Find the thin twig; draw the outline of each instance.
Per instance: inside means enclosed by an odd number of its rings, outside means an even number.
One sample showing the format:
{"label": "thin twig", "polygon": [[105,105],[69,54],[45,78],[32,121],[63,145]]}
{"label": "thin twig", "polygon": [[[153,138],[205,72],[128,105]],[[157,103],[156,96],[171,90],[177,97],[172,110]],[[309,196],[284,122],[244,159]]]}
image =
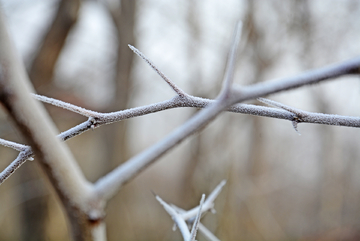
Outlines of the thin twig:
{"label": "thin twig", "polygon": [[186,223],[182,218],[176,211],[176,210],[169,205],[164,201],[157,195],[156,194],[156,198],[168,213],[172,218],[175,223],[179,229],[185,241],[190,240],[190,233],[189,231]]}
{"label": "thin twig", "polygon": [[18,155],[16,159],[0,173],[0,185],[12,175],[18,168],[28,160],[31,160],[32,158],[31,152],[29,155],[29,152],[25,151],[21,151]]}
{"label": "thin twig", "polygon": [[86,108],[79,107],[75,105],[55,99],[40,95],[36,94],[32,94],[33,97],[38,100],[55,106],[60,107],[87,117],[99,117],[100,113],[93,111],[85,109]]}
{"label": "thin twig", "polygon": [[22,152],[20,151],[25,151],[28,147],[28,146],[21,144],[16,143],[11,141],[5,140],[0,138],[0,145],[7,147],[9,147],[16,150]]}
{"label": "thin twig", "polygon": [[227,67],[225,73],[223,82],[222,91],[220,92],[220,96],[224,96],[224,97],[230,93],[231,87],[233,80],[235,68],[236,58],[238,50],[238,48],[241,36],[242,28],[242,23],[243,22],[239,21],[236,26],[234,32],[233,40],[229,54],[227,62]]}
{"label": "thin twig", "polygon": [[257,98],[260,102],[276,107],[283,109],[295,114],[300,118],[302,115],[303,111],[302,111],[299,109],[285,105],[281,103],[268,99],[264,98]]}
{"label": "thin twig", "polygon": [[185,95],[187,94],[172,81],[167,77],[166,77],[164,73],[157,68],[143,53],[133,46],[129,44],[130,45],[128,45],[131,50],[144,60],[156,71],[161,78],[165,80],[168,85],[181,97],[187,96]]}
{"label": "thin twig", "polygon": [[199,207],[199,211],[198,212],[194,222],[192,228],[190,235],[190,241],[195,241],[196,236],[199,225],[202,212],[202,209],[205,198],[205,194],[203,194],[201,199]]}
{"label": "thin twig", "polygon": [[[226,183],[226,180],[222,180],[217,186],[211,193],[205,201],[202,208],[202,212],[206,212],[211,209],[212,209],[214,205],[214,201],[221,191],[223,187]],[[183,213],[181,213],[181,215],[184,220],[188,220],[196,216],[197,212],[198,214],[199,207],[196,207],[192,209]]]}

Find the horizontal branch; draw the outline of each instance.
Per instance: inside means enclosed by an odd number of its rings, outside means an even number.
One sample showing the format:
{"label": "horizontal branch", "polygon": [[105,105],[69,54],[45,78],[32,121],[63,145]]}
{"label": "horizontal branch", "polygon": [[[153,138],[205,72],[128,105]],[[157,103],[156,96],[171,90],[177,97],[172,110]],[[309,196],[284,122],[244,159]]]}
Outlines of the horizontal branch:
{"label": "horizontal branch", "polygon": [[[53,104],[69,110],[80,108],[86,113],[96,113],[96,117],[91,117],[86,121],[70,129],[59,134],[58,137],[64,141],[81,134],[91,129],[123,120],[158,112],[170,109],[182,107],[205,108],[215,102],[213,100],[188,95],[182,98],[177,96],[169,100],[153,104],[110,113],[105,113],[93,112],[77,106],[64,102],[61,105],[56,103],[58,100],[50,98],[52,101],[46,101],[46,103]],[[283,108],[281,109],[274,108],[249,104],[235,104],[227,109],[228,112],[238,113],[266,117],[281,119],[299,123],[307,123],[331,125],[360,128],[360,118],[358,117],[345,116],[330,114],[315,113],[304,111],[297,109],[296,110],[301,112],[301,116],[289,110],[296,108],[291,107],[287,110]],[[28,146],[0,139],[0,145],[6,146],[14,149],[20,151]],[[36,98],[40,100],[46,100],[46,96],[45,98]],[[0,175],[0,179],[3,178],[3,171]],[[28,159],[23,159],[22,162],[24,162]],[[270,104],[268,101],[264,103]],[[68,106],[74,106],[71,108]],[[280,108],[280,106],[275,106]]]}
{"label": "horizontal branch", "polygon": [[88,110],[84,108],[59,100],[36,94],[32,94],[33,97],[38,100],[42,102],[50,104],[55,106],[60,107],[87,117],[98,117],[99,113],[94,111]]}
{"label": "horizontal branch", "polygon": [[327,81],[341,76],[348,75],[360,74],[360,57],[352,59],[317,69],[308,71],[293,77],[285,78],[274,80],[267,81],[255,84],[250,86],[244,87],[235,86],[235,90],[234,92],[238,95],[233,99],[233,103],[237,103],[252,99],[266,96],[272,94],[280,92],[297,88],[302,86],[314,84],[319,83],[323,81]]}

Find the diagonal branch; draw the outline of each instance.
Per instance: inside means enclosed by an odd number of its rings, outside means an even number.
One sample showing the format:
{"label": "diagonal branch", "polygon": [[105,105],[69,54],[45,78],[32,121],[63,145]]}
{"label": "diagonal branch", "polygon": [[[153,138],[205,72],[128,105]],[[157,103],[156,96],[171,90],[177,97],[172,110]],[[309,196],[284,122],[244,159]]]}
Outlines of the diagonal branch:
{"label": "diagonal branch", "polygon": [[234,92],[236,92],[237,96],[234,101],[234,103],[243,102],[243,101],[257,98],[266,96],[272,94],[297,88],[307,85],[319,83],[323,81],[327,81],[341,76],[348,75],[360,74],[360,57],[352,59],[317,69],[308,71],[293,77],[263,82],[259,83],[249,86],[240,88],[239,86],[236,86]]}
{"label": "diagonal branch", "polygon": [[[143,170],[171,149],[179,144],[197,131],[204,127],[223,111],[225,110],[233,104],[230,98],[231,96],[227,94],[228,88],[230,88],[228,83],[232,83],[234,68],[228,66],[225,76],[228,76],[224,80],[225,83],[215,102],[206,108],[200,111],[181,126],[160,141],[141,153],[119,166],[108,174],[98,180],[95,184],[95,190],[99,196],[107,200],[111,198],[119,189],[123,185],[139,174]],[[236,46],[234,52],[232,49],[233,57],[227,64],[230,65],[234,65],[234,59]],[[241,28],[238,27],[235,31],[238,34]],[[238,45],[235,41],[233,45]]]}
{"label": "diagonal branch", "polygon": [[26,162],[26,160],[33,160],[32,155],[30,148],[27,148],[30,150],[28,151],[25,150],[20,152],[15,160],[0,173],[0,185],[14,173],[20,166]]}

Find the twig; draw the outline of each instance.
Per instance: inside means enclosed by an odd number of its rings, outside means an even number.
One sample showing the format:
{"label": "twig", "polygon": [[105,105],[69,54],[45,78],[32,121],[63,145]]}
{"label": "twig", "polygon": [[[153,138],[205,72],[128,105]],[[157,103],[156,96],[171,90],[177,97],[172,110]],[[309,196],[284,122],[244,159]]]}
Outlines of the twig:
{"label": "twig", "polygon": [[18,155],[16,159],[0,173],[0,185],[7,179],[23,164],[28,160],[33,160],[31,152],[27,151],[21,151]]}
{"label": "twig", "polygon": [[194,222],[192,228],[190,235],[190,241],[195,241],[196,236],[197,232],[200,222],[201,215],[202,213],[202,209],[205,198],[205,194],[203,194],[201,199],[198,212]]}
{"label": "twig", "polygon": [[167,77],[166,77],[164,73],[157,68],[145,55],[132,45],[128,45],[130,49],[140,57],[156,71],[161,78],[165,80],[168,85],[181,97],[187,96],[185,95],[187,94],[172,81]]}
{"label": "twig", "polygon": [[241,36],[242,28],[242,23],[243,22],[239,21],[236,26],[234,33],[233,40],[227,62],[227,66],[224,77],[223,83],[222,90],[219,95],[222,98],[226,97],[230,93],[234,75],[236,59],[237,52]]}
{"label": "twig", "polygon": [[55,106],[60,107],[87,117],[99,117],[99,115],[100,113],[94,111],[88,110],[84,108],[76,106],[72,104],[55,99],[51,98],[36,94],[32,94],[33,97],[38,100]]}
{"label": "twig", "polygon": [[168,213],[172,218],[175,223],[179,229],[185,241],[190,240],[190,234],[189,230],[185,221],[176,211],[176,210],[169,205],[165,202],[157,195],[156,194],[156,198]]}
{"label": "twig", "polygon": [[[226,183],[226,180],[223,180],[211,193],[205,201],[202,208],[202,212],[205,212],[213,208],[215,199],[219,194]],[[181,213],[181,215],[184,220],[188,220],[196,216],[197,212],[198,214],[199,207],[196,207],[188,211]]]}
{"label": "twig", "polygon": [[263,98],[257,98],[260,102],[276,107],[286,110],[297,115],[297,118],[301,118],[301,117],[304,112],[299,109],[291,107],[275,101],[269,99]]}
{"label": "twig", "polygon": [[7,147],[9,147],[16,150],[22,152],[20,151],[25,151],[28,147],[28,146],[20,144],[10,141],[5,140],[0,138],[0,145]]}

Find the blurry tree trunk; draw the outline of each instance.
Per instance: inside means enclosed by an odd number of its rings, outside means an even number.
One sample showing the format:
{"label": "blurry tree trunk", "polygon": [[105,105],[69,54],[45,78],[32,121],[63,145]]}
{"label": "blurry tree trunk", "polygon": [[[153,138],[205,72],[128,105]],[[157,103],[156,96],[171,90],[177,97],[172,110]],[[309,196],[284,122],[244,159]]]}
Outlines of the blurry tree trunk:
{"label": "blurry tree trunk", "polygon": [[[186,2],[188,6],[187,13],[187,24],[189,32],[189,36],[187,49],[188,61],[188,70],[190,81],[193,87],[193,94],[196,96],[204,96],[204,93],[200,93],[202,83],[201,82],[201,69],[199,65],[201,62],[199,58],[199,50],[196,48],[201,44],[200,42],[201,30],[199,24],[197,2],[190,0]],[[195,192],[194,180],[193,179],[195,173],[198,165],[201,160],[204,153],[202,142],[202,135],[200,134],[195,136],[190,140],[189,151],[190,154],[187,161],[184,165],[184,172],[181,184],[181,189],[179,193],[183,203],[190,205],[192,205],[199,201],[193,197],[196,197]],[[194,109],[192,115],[198,111]]]}
{"label": "blurry tree trunk", "polygon": [[[336,143],[334,129],[326,126],[319,126],[318,136],[319,150],[318,156],[319,170],[318,189],[316,193],[318,194],[313,213],[318,215],[311,219],[316,222],[312,225],[315,232],[319,233],[332,228],[340,226],[343,202],[342,182],[343,176],[333,169],[336,160],[343,159],[339,155],[339,143]],[[313,41],[314,37],[312,18],[309,3],[309,1],[305,0],[301,1],[295,0],[293,4],[293,9],[296,9],[294,19],[294,30],[298,34],[302,44],[301,58],[303,62],[304,69],[308,69],[313,67],[314,59],[314,52]],[[323,89],[313,90],[313,100],[317,110],[318,110],[322,113],[332,113],[329,109],[329,104],[324,95]]]}
{"label": "blurry tree trunk", "polygon": [[[114,81],[115,90],[115,97],[108,109],[113,111],[127,109],[130,98],[131,79],[130,77],[132,69],[133,57],[134,56],[133,52],[129,49],[128,44],[135,45],[136,40],[135,39],[134,29],[135,25],[136,1],[130,0],[121,1],[120,9],[108,9],[111,15],[116,29],[116,33],[118,40],[117,61],[115,70],[116,74]],[[126,132],[126,121],[123,121],[107,129],[106,137],[105,138],[107,145],[108,160],[109,170],[128,159],[129,154]]]}
{"label": "blurry tree trunk", "polygon": [[56,16],[49,30],[46,34],[42,42],[40,47],[33,60],[29,72],[29,76],[34,86],[38,93],[44,93],[46,88],[51,84],[55,65],[62,50],[68,35],[70,31],[74,25],[76,23],[80,6],[80,0],[61,0],[59,6]]}
{"label": "blurry tree trunk", "polygon": [[[31,65],[29,72],[30,77],[35,89],[39,93],[45,93],[47,88],[51,85],[55,65],[64,45],[69,32],[76,22],[80,5],[80,0],[61,0],[55,18],[52,24],[46,34]],[[46,240],[46,224],[48,212],[48,196],[41,196],[24,202],[21,209],[22,215],[21,221],[22,223],[21,230],[22,240]],[[40,178],[36,165],[32,163],[27,163],[19,170],[22,183],[28,183]],[[27,200],[27,196],[31,194],[28,192],[45,193],[47,188],[43,182],[37,182],[36,190],[27,190],[27,185],[21,185],[20,192],[22,199]]]}
{"label": "blurry tree trunk", "polygon": [[[114,83],[115,93],[115,99],[110,103],[107,111],[113,111],[122,110],[127,108],[130,100],[130,92],[132,81],[131,76],[134,53],[129,49],[128,44],[136,46],[135,30],[136,14],[136,0],[121,0],[118,8],[112,8],[108,5],[108,10],[114,24],[118,43],[117,58]],[[127,130],[127,121],[122,121],[113,125],[106,126],[103,133],[102,140],[106,143],[105,147],[104,172],[108,172],[121,163],[125,162],[129,157],[129,148]],[[129,226],[123,223],[129,220],[123,217],[127,213],[122,209],[127,209],[126,204],[127,200],[132,198],[130,193],[125,191],[129,189],[124,189],[121,195],[115,196],[109,204],[109,209],[115,210],[107,215],[107,221],[108,237],[110,241],[118,238],[111,235],[126,232],[122,228]],[[117,207],[110,207],[115,204]]]}
{"label": "blurry tree trunk", "polygon": [[[264,136],[265,132],[263,126],[263,119],[256,117],[248,117],[252,119],[251,131],[249,131],[249,153],[246,162],[247,167],[245,177],[240,178],[251,185],[251,191],[244,201],[246,210],[241,211],[241,219],[240,223],[244,223],[247,234],[244,238],[253,239],[284,239],[285,235],[268,205],[267,197],[263,195],[257,195],[262,191],[258,185],[259,181],[269,172],[268,161],[266,151],[266,140]],[[261,1],[247,0],[248,9],[244,19],[244,25],[245,31],[248,31],[248,38],[246,42],[245,51],[249,57],[253,67],[254,74],[251,83],[252,84],[262,81],[266,72],[275,60],[274,54],[266,46],[263,30],[257,26],[255,14],[257,5],[261,4]],[[237,235],[241,235],[239,232]]]}

